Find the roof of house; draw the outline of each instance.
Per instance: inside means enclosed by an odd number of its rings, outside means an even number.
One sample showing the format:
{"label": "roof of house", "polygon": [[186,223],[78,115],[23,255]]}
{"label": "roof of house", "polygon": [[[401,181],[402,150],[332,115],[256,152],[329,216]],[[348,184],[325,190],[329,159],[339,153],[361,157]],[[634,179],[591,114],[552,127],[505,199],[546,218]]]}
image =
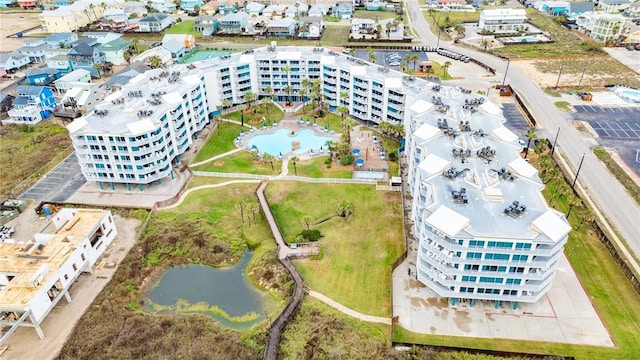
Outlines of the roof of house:
{"label": "roof of house", "polygon": [[46,67],[42,68],[32,68],[25,71],[25,75],[28,76],[35,76],[43,74],[53,75],[59,73],[59,70]]}
{"label": "roof of house", "polygon": [[70,56],[71,55],[92,56],[96,47],[82,43],[73,47],[69,52]]}
{"label": "roof of house", "polygon": [[92,73],[88,70],[84,69],[77,69],[65,75],[59,79],[55,81],[56,83],[61,82],[71,82],[78,81],[78,80],[91,74]]}
{"label": "roof of house", "polygon": [[353,5],[349,3],[339,3],[341,4],[337,4],[334,8],[334,11],[343,10],[353,10]]}
{"label": "roof of house", "polygon": [[16,88],[16,94],[20,96],[37,96],[43,91],[44,87],[45,86],[43,86],[21,85]]}
{"label": "roof of house", "polygon": [[220,18],[219,21],[220,23],[224,22],[239,21],[245,20],[248,18],[248,14],[243,12],[236,12],[238,13],[234,13],[228,14]]}
{"label": "roof of house", "polygon": [[268,6],[262,11],[265,12],[280,12],[284,11],[285,7],[281,5],[274,5],[276,4]]}
{"label": "roof of house", "polygon": [[292,18],[282,18],[284,19],[279,19],[271,21],[267,24],[267,28],[272,27],[289,27],[292,25],[297,23],[297,21]]}
{"label": "roof of house", "polygon": [[139,20],[140,23],[145,22],[156,22],[163,21],[169,16],[162,14],[158,13],[154,13],[147,16],[142,19]]}
{"label": "roof of house", "polygon": [[117,39],[116,39],[106,43],[99,46],[99,50],[104,51],[117,51],[128,48],[131,44],[131,42],[130,41],[119,38]]}
{"label": "roof of house", "polygon": [[184,42],[174,38],[170,38],[169,40],[163,41],[162,46],[169,51],[174,54],[179,52],[185,48],[184,43]]}
{"label": "roof of house", "polygon": [[572,13],[580,13],[588,11],[593,11],[594,7],[594,3],[589,1],[590,2],[575,2],[571,1],[573,2],[569,2],[569,11]]}
{"label": "roof of house", "polygon": [[617,5],[628,4],[633,2],[633,0],[599,0],[599,3],[602,3],[610,5]]}
{"label": "roof of house", "polygon": [[76,34],[72,33],[56,33],[49,36],[44,39],[45,42],[53,42],[58,43],[56,42],[66,41],[71,38],[77,38]]}
{"label": "roof of house", "polygon": [[255,2],[250,2],[252,3],[247,4],[245,8],[245,11],[248,12],[259,12],[265,9],[266,6],[263,4]]}
{"label": "roof of house", "polygon": [[0,103],[2,103],[6,101],[12,101],[15,97],[12,95],[4,92],[0,92]]}

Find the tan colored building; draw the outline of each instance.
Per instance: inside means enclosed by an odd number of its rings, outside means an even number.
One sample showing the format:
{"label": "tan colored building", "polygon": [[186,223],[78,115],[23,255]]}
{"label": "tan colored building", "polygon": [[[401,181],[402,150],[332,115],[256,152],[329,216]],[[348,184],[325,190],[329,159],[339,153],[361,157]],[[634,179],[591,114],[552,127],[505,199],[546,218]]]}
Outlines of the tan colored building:
{"label": "tan colored building", "polygon": [[61,7],[54,10],[45,10],[39,17],[41,26],[44,32],[53,33],[75,32],[80,28],[90,25],[101,18],[106,10],[113,7],[115,2],[111,0],[79,0],[68,6]]}

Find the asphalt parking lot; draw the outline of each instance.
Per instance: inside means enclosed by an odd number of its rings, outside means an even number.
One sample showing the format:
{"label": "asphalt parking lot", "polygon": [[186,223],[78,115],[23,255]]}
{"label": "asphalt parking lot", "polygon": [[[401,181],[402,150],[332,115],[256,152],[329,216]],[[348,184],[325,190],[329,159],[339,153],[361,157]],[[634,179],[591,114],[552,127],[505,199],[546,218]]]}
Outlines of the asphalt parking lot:
{"label": "asphalt parking lot", "polygon": [[596,106],[574,105],[576,111],[573,115],[575,120],[581,120],[587,122],[599,136],[598,142],[604,146],[615,148],[625,163],[636,172],[640,176],[640,107],[606,107]]}
{"label": "asphalt parking lot", "polygon": [[[396,54],[401,58],[396,62],[400,63],[406,56],[417,54],[421,59],[415,64],[417,70],[420,61],[424,61],[429,60],[426,52],[414,52],[410,51],[390,50],[375,50],[376,59],[375,63],[381,66],[385,66],[391,69],[395,70],[400,71],[400,66],[391,66],[390,63],[389,55]],[[363,60],[369,61],[369,56],[366,50],[356,50],[354,56]],[[409,69],[413,69],[413,62],[409,62],[408,65]]]}
{"label": "asphalt parking lot", "polygon": [[505,125],[515,133],[521,138],[524,139],[527,132],[530,128],[516,104],[510,103],[502,103],[503,109],[503,115],[507,121]]}
{"label": "asphalt parking lot", "polygon": [[74,152],[65,159],[52,170],[44,176],[34,185],[18,197],[21,199],[32,199],[37,203],[44,201],[65,201],[78,189],[87,181],[81,173],[80,166]]}

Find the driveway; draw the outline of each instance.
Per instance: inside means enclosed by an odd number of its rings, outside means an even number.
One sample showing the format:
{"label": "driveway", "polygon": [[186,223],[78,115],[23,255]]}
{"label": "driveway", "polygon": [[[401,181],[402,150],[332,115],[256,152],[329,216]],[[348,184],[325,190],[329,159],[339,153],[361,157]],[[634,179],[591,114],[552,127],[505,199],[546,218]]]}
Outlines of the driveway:
{"label": "driveway", "polygon": [[603,48],[608,54],[636,72],[640,74],[640,51],[635,50],[633,51],[628,50],[625,48]]}

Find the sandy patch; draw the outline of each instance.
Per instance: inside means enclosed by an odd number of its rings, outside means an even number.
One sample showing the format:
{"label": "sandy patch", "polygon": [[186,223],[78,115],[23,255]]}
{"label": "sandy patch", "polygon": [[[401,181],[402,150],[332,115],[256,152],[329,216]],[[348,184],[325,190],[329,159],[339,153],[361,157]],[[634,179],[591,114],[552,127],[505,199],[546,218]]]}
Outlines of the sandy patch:
{"label": "sandy patch", "polygon": [[[0,42],[0,52],[9,52],[21,47],[25,38],[20,39],[15,37],[7,38],[7,36],[17,32],[31,28],[40,24],[38,16],[39,12],[29,13],[0,12],[0,35],[2,39]],[[36,31],[41,33],[41,30]]]}

